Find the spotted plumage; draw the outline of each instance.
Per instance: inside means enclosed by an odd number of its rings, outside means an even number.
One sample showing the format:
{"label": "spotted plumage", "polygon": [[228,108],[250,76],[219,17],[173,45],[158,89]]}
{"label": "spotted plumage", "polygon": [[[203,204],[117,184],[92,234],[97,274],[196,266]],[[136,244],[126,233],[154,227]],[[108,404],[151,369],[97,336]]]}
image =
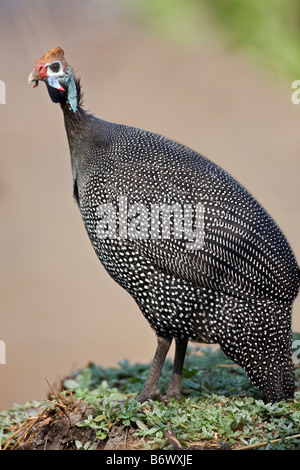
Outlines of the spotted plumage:
{"label": "spotted plumage", "polygon": [[[29,82],[45,81],[52,100],[61,104],[70,148],[74,187],[74,196],[79,206],[86,229],[97,256],[113,279],[132,295],[146,319],[157,334],[158,346],[150,372],[140,397],[141,401],[159,395],[157,385],[162,365],[173,338],[176,342],[174,369],[167,396],[180,397],[180,381],[187,341],[218,343],[226,354],[245,369],[252,382],[263,391],[268,401],[274,402],[294,394],[294,377],[291,346],[291,309],[299,288],[299,269],[293,253],[285,237],[273,220],[253,197],[226,172],[198,153],[176,142],[143,130],[98,119],[82,109],[80,85],[67,64],[62,49],[57,48],[40,58],[30,77]],[[170,209],[168,237],[163,233],[161,221],[154,225],[154,213],[163,206]],[[194,245],[198,220],[194,210],[196,206],[201,208],[201,245]],[[176,235],[176,207],[183,218],[182,237]],[[187,209],[192,210],[189,231],[184,231]]]}

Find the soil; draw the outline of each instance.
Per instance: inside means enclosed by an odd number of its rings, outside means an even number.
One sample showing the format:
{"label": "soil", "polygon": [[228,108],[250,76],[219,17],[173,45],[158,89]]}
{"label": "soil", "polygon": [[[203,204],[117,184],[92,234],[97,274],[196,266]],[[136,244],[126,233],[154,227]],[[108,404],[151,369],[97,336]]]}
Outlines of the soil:
{"label": "soil", "polygon": [[[134,435],[137,430],[133,427],[120,426],[113,425],[111,428],[107,438],[100,441],[96,435],[96,430],[89,427],[78,427],[77,423],[83,422],[88,416],[94,412],[93,408],[83,401],[77,401],[60,408],[43,410],[43,408],[37,409],[37,417],[38,417],[29,431],[25,428],[18,438],[19,443],[12,448],[15,450],[77,450],[76,441],[79,441],[83,447],[85,443],[89,442],[88,449],[99,450],[111,450],[115,451],[126,450],[143,450],[144,444],[142,440]],[[217,440],[210,440],[197,442],[185,449],[181,445],[174,433],[170,431],[165,431],[165,435],[166,441],[165,446],[172,446],[173,450],[220,450],[224,450],[224,442]]]}
{"label": "soil", "polygon": [[78,401],[76,404],[72,404],[64,409],[46,410],[36,422],[29,432],[24,431],[25,436],[15,448],[15,450],[77,450],[75,442],[80,441],[82,445],[89,441],[89,447],[98,450],[108,450],[112,449],[117,450],[122,449],[131,448],[135,440],[132,435],[132,431],[127,429],[123,426],[118,427],[114,426],[110,429],[109,437],[102,441],[97,438],[95,430],[89,427],[77,427],[76,424],[85,420],[94,411],[91,407],[82,401]]}

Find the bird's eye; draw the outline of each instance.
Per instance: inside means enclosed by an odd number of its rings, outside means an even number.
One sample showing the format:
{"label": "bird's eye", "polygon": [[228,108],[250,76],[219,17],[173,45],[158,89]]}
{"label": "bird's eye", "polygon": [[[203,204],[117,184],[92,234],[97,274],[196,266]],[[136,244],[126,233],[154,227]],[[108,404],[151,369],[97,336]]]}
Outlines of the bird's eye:
{"label": "bird's eye", "polygon": [[60,62],[55,62],[49,66],[50,70],[55,73],[57,73],[60,69]]}

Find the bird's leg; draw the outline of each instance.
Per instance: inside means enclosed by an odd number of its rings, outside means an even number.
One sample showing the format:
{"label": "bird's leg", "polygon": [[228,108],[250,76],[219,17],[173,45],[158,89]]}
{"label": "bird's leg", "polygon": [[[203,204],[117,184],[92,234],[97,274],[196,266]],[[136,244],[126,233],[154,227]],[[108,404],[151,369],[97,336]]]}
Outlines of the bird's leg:
{"label": "bird's leg", "polygon": [[173,338],[166,338],[158,336],[157,339],[157,347],[155,355],[147,378],[141,394],[137,398],[142,404],[145,400],[156,398],[163,399],[158,388],[158,382],[163,364],[164,364],[166,356],[169,350]]}
{"label": "bird's leg", "polygon": [[176,338],[176,343],[174,363],[172,376],[167,391],[166,398],[175,398],[179,400],[181,397],[181,379],[183,367],[188,341],[183,339]]}

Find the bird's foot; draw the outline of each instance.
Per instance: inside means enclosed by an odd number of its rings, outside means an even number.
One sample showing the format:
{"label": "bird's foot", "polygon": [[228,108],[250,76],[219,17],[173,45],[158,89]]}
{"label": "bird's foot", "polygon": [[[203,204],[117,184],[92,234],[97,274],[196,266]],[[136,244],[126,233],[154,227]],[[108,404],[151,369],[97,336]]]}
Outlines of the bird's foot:
{"label": "bird's foot", "polygon": [[175,389],[168,389],[167,393],[164,396],[158,389],[147,393],[141,392],[142,393],[135,398],[141,403],[143,403],[148,400],[152,400],[156,399],[162,402],[166,402],[170,399],[173,398],[179,401],[181,400],[181,394],[180,390],[173,388]]}
{"label": "bird's foot", "polygon": [[171,398],[175,398],[176,400],[180,401],[181,397],[181,382],[180,377],[175,377],[173,376],[168,386],[168,388],[166,393],[166,397],[165,399],[167,400]]}
{"label": "bird's foot", "polygon": [[148,400],[152,400],[157,399],[161,401],[165,401],[165,398],[158,389],[153,389],[155,390],[144,391],[144,390],[135,398],[141,403],[143,403]]}
{"label": "bird's foot", "polygon": [[182,397],[181,396],[181,392],[177,390],[168,390],[164,398],[164,401],[168,401],[169,399],[173,398],[179,401],[180,401]]}

